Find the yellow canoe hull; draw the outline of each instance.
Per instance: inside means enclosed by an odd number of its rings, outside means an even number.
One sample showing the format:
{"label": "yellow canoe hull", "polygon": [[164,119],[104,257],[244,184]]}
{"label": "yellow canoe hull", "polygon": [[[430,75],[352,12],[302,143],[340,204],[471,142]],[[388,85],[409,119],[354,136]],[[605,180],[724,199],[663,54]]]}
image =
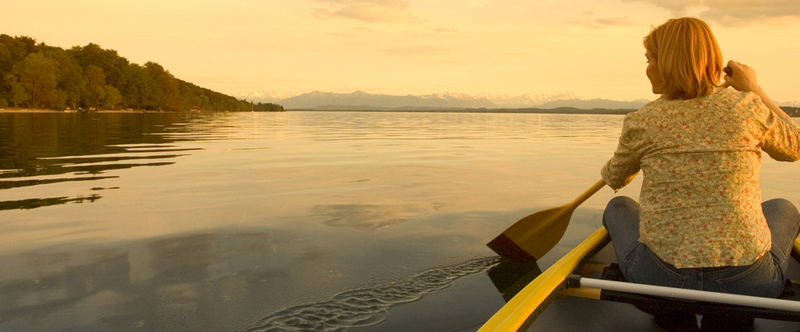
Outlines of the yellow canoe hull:
{"label": "yellow canoe hull", "polygon": [[[527,285],[512,298],[486,322],[478,331],[483,332],[496,331],[500,332],[524,330],[531,323],[546,309],[550,301],[557,295],[598,299],[601,291],[592,289],[566,289],[564,285],[566,278],[580,267],[592,269],[591,263],[587,262],[588,258],[595,254],[609,243],[610,239],[605,228],[600,228],[547,269]],[[795,239],[793,250],[795,254],[800,254],[800,239]]]}

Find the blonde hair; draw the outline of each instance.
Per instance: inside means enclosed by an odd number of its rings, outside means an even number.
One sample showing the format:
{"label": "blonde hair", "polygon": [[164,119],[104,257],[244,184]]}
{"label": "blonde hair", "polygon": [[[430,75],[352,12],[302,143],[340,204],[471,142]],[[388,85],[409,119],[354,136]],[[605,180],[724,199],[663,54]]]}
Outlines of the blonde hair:
{"label": "blonde hair", "polygon": [[716,40],[708,25],[700,19],[686,17],[671,19],[651,31],[644,39],[644,45],[647,51],[656,59],[663,84],[663,92],[669,99],[689,99],[709,95],[714,88],[718,86],[722,71],[722,55]]}

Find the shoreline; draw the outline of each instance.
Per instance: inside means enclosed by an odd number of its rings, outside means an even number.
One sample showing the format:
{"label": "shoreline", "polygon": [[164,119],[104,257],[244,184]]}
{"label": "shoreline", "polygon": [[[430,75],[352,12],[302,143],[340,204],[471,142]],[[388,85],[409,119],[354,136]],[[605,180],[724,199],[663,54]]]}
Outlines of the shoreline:
{"label": "shoreline", "polygon": [[72,113],[88,113],[86,114],[95,113],[184,113],[182,112],[161,111],[151,110],[102,110],[92,111],[80,112],[76,110],[62,110],[64,111],[45,109],[18,109],[0,108],[0,113],[59,113],[59,114],[63,113],[67,114]]}
{"label": "shoreline", "polygon": [[287,109],[286,112],[359,112],[392,113],[475,113],[498,114],[570,114],[593,115],[623,115],[637,110],[633,109],[584,109],[561,107],[552,109],[522,108],[516,108],[512,109],[506,108],[478,108],[452,109],[444,108],[440,109],[432,108],[413,108],[405,109],[401,108],[381,109],[364,108],[342,109]]}
{"label": "shoreline", "polygon": [[[283,112],[385,112],[389,113],[394,112],[448,113],[538,113],[561,114],[599,114],[622,115],[636,110],[633,109],[593,109],[589,110],[585,109],[566,108],[544,109],[523,108],[515,109],[500,108],[450,109],[446,108],[440,109],[433,108],[417,109],[413,108],[405,109],[401,108],[389,109],[355,108],[351,109],[288,109]],[[0,108],[0,114],[7,113],[55,113],[60,114],[83,113],[87,114],[100,113],[128,113],[132,114],[145,113],[202,113],[225,112],[236,112],[234,111],[168,111],[146,110],[101,110],[80,112],[76,110],[65,110],[61,111],[57,110],[41,109],[16,109]],[[248,111],[238,111],[241,112],[250,112]],[[254,111],[257,112],[266,112],[264,111]]]}
{"label": "shoreline", "polygon": [[[355,107],[351,109],[310,109],[306,108],[296,109],[287,109],[280,112],[366,112],[391,113],[395,112],[434,113],[471,113],[524,114],[563,114],[586,115],[624,115],[637,109],[604,109],[600,108],[590,109],[583,109],[568,107],[562,107],[550,109],[528,108],[445,108],[441,109],[433,108],[379,108]],[[74,113],[97,114],[151,114],[155,113],[170,114],[210,113],[225,112],[250,112],[268,113],[272,111],[201,111],[197,110],[181,111],[137,110],[101,110],[80,112],[76,110],[65,110],[61,111],[45,109],[28,109],[0,108],[0,114],[23,113],[35,114],[43,113],[69,114]],[[792,118],[800,117],[800,107],[780,106]]]}

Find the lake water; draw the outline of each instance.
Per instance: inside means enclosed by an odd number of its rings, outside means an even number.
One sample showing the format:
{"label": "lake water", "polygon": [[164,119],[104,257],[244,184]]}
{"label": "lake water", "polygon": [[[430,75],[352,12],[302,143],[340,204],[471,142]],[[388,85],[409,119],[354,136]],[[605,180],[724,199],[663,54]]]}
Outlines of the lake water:
{"label": "lake water", "polygon": [[[145,331],[418,330],[473,331],[505,302],[486,271],[498,260],[484,244],[521,217],[538,210],[567,203],[599,179],[599,169],[614,151],[623,116],[591,115],[382,112],[287,112],[277,113],[157,114],[0,114],[0,331],[116,330]],[[562,242],[538,263],[544,268],[599,226],[601,210],[614,193],[606,188],[585,202],[576,212]],[[800,204],[800,165],[765,160],[762,172],[763,198],[784,197]],[[618,193],[637,197],[640,180]]]}

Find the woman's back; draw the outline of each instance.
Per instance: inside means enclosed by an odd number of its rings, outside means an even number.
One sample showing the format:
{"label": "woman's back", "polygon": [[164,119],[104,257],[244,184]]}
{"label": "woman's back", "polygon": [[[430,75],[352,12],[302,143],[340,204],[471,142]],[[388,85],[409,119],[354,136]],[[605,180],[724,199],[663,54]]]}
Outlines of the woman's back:
{"label": "woman's back", "polygon": [[770,112],[753,93],[744,94],[730,89],[717,89],[711,95],[687,100],[657,100],[626,119],[630,141],[636,143],[642,169],[645,175],[640,198],[641,206],[640,242],[644,243],[663,260],[678,267],[736,266],[749,264],[770,248],[770,233],[762,212],[759,179],[762,140],[765,136]]}
{"label": "woman's back", "polygon": [[618,149],[603,169],[603,177],[613,188],[621,187],[626,176],[641,168],[644,174],[641,196],[639,241],[647,246],[662,260],[679,268],[749,265],[770,248],[770,232],[761,209],[761,194],[759,184],[759,175],[762,149],[778,160],[797,160],[800,156],[798,145],[800,137],[791,119],[782,119],[764,105],[757,95],[718,87],[710,95],[686,100],[661,98],[626,116]]}

